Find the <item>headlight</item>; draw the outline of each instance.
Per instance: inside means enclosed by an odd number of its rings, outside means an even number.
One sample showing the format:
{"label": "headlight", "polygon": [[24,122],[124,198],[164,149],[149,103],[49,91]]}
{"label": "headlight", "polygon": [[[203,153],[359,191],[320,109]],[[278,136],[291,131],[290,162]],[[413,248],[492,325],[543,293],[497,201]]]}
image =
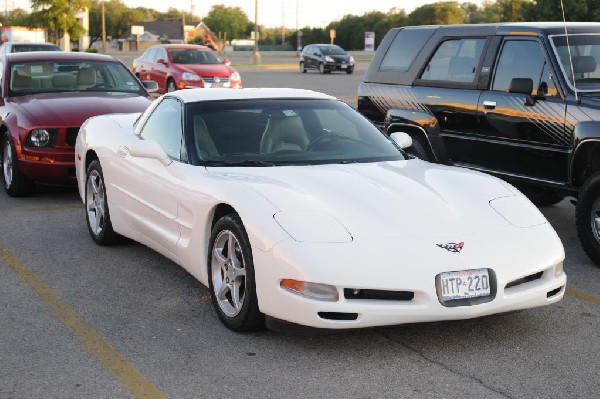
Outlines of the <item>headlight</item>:
{"label": "headlight", "polygon": [[514,226],[520,228],[524,228],[531,227],[547,223],[546,219],[543,215],[527,198],[519,196],[498,197],[489,202],[489,204],[495,211],[509,223]]}
{"label": "headlight", "polygon": [[299,295],[318,300],[329,301],[339,301],[339,294],[336,287],[329,285],[302,281],[290,279],[282,279],[279,285],[284,289]]}
{"label": "headlight", "polygon": [[274,215],[275,220],[289,235],[294,240],[300,242],[323,243],[344,243],[351,242],[353,239],[349,232],[337,219],[326,213],[318,211],[290,211],[279,212]]}
{"label": "headlight", "polygon": [[195,74],[189,72],[185,72],[182,74],[182,78],[183,80],[192,81],[201,81],[202,79],[201,77]]}
{"label": "headlight", "polygon": [[563,274],[563,262],[561,262],[555,266],[554,275],[556,278]]}
{"label": "headlight", "polygon": [[350,56],[349,61],[349,63],[354,63],[355,61],[353,56]]}
{"label": "headlight", "polygon": [[230,80],[234,80],[238,81],[241,80],[241,77],[239,73],[237,72],[233,72],[230,76]]}
{"label": "headlight", "polygon": [[325,59],[326,62],[335,62],[335,61],[332,57],[328,56],[326,56]]}
{"label": "headlight", "polygon": [[38,147],[45,147],[49,146],[52,142],[52,137],[53,138],[51,134],[48,130],[44,129],[35,129],[30,132],[27,141],[27,145]]}

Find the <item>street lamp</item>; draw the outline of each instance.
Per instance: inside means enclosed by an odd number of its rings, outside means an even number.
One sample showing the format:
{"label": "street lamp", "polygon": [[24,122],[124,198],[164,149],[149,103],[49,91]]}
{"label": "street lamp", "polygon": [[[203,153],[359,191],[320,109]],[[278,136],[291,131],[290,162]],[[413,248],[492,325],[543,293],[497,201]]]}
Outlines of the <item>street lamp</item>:
{"label": "street lamp", "polygon": [[260,63],[260,59],[261,57],[259,50],[258,43],[258,34],[259,36],[258,27],[258,0],[255,0],[255,22],[254,31],[255,35],[254,52],[253,57],[254,55],[254,63],[256,64]]}

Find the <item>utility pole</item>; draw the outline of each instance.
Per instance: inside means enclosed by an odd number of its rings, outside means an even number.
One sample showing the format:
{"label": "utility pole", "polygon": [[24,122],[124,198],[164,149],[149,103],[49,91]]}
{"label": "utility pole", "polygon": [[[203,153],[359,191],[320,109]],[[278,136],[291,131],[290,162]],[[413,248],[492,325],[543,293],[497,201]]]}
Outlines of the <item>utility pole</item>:
{"label": "utility pole", "polygon": [[256,64],[260,63],[260,60],[261,56],[259,50],[258,41],[259,37],[258,24],[258,0],[255,0],[255,22],[254,31],[255,35],[254,54],[254,63]]}
{"label": "utility pole", "polygon": [[101,9],[101,14],[102,34],[102,53],[105,54],[106,52],[106,30],[105,9],[105,2],[106,1],[102,0]]}
{"label": "utility pole", "polygon": [[282,0],[282,32],[281,30],[282,36],[282,43],[281,41],[282,46],[285,45],[285,32],[284,9],[284,0]]}

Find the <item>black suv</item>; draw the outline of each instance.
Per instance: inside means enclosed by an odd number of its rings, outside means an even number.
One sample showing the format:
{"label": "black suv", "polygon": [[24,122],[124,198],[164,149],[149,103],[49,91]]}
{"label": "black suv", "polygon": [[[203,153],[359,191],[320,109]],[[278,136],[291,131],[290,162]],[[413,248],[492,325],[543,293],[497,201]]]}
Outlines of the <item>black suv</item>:
{"label": "black suv", "polygon": [[395,28],[388,32],[373,58],[358,91],[358,110],[389,133],[400,131],[406,132],[413,137],[412,153],[427,160],[467,167],[491,173],[511,181],[540,206],[555,204],[568,195],[577,198],[576,219],[577,231],[584,250],[596,264],[600,262],[600,23],[552,23],[548,22],[416,27]]}
{"label": "black suv", "polygon": [[299,63],[299,68],[302,73],[306,73],[308,69],[315,69],[322,73],[329,73],[336,70],[344,71],[348,74],[353,73],[355,64],[354,58],[343,49],[337,45],[323,44],[312,44],[304,47]]}

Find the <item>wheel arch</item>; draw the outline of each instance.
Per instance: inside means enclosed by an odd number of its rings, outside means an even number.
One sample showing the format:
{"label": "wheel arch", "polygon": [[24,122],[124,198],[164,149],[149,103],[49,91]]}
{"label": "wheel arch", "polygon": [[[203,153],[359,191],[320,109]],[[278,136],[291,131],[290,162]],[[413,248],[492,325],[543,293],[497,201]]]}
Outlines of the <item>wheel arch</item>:
{"label": "wheel arch", "polygon": [[571,184],[576,188],[581,188],[587,179],[595,173],[600,171],[600,137],[598,138],[592,138],[581,141],[575,149],[570,164],[570,169],[569,173]]}
{"label": "wheel arch", "polygon": [[404,123],[393,123],[388,126],[386,133],[389,135],[396,132],[403,132],[409,134],[413,140],[418,140],[422,142],[428,152],[429,156],[434,160],[438,161],[437,156],[433,150],[430,140],[424,128],[420,126],[412,124]]}

